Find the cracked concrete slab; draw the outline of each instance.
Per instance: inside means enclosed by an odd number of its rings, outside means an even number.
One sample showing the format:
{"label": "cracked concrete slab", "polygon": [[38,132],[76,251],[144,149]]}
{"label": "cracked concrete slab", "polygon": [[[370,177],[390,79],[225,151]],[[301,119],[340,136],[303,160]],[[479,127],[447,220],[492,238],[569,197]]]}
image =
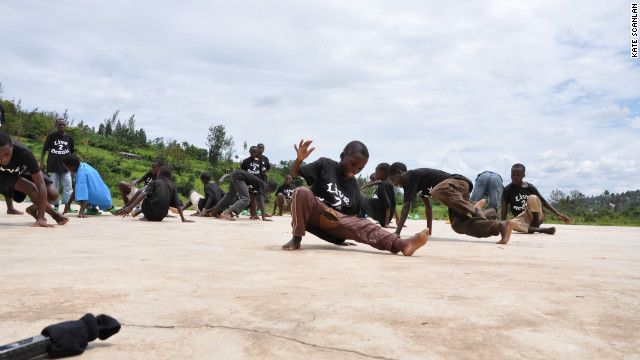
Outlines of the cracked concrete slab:
{"label": "cracked concrete slab", "polygon": [[[524,358],[567,359],[640,358],[640,228],[559,225],[555,236],[514,234],[508,245],[495,245],[497,238],[476,239],[454,233],[444,222],[434,221],[434,234],[427,244],[409,258],[382,252],[362,244],[356,247],[337,247],[307,234],[299,251],[287,252],[279,249],[291,237],[290,216],[276,217],[272,223],[241,218],[236,222],[194,217],[195,223],[182,223],[175,217],[156,224],[104,214],[83,220],[71,215],[69,224],[49,229],[31,228],[31,217],[6,215],[2,207],[0,218],[0,345],[38,334],[46,325],[79,318],[87,312],[112,315],[124,325],[121,332],[110,339],[91,343],[82,359],[248,359],[407,359],[470,358],[479,359]],[[425,220],[411,220],[403,233],[406,237],[425,228]]]}

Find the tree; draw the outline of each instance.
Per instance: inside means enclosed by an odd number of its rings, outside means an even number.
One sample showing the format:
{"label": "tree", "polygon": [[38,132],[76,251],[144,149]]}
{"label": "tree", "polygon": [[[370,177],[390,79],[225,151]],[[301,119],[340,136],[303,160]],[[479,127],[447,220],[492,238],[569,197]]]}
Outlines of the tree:
{"label": "tree", "polygon": [[226,137],[226,132],[223,125],[209,126],[209,133],[207,137],[207,144],[209,152],[209,161],[213,167],[217,166],[219,162],[223,161],[230,162],[233,155],[233,148],[234,142],[232,136]]}

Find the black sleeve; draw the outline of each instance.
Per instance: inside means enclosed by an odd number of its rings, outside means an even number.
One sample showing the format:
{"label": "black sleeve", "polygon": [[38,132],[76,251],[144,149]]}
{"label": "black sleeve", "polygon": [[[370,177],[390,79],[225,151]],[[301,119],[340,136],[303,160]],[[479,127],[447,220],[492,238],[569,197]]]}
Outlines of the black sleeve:
{"label": "black sleeve", "polygon": [[313,185],[317,181],[320,172],[323,166],[323,159],[325,158],[321,158],[311,163],[304,165],[299,168],[301,176],[304,178],[308,185]]}
{"label": "black sleeve", "polygon": [[529,183],[530,190],[534,195],[538,196],[543,206],[546,205],[548,206],[548,203],[540,193],[536,187]]}
{"label": "black sleeve", "polygon": [[149,171],[139,179],[141,183],[146,183],[149,178],[153,175],[151,171]]}
{"label": "black sleeve", "polygon": [[148,196],[149,195],[153,193],[155,186],[155,181],[151,181],[153,182],[149,183],[145,189],[145,194],[146,192]]}
{"label": "black sleeve", "polygon": [[392,197],[394,194],[393,190],[394,191],[393,187],[394,186],[389,183],[385,182],[382,182],[379,186],[378,197],[384,209],[391,208],[392,208],[391,201],[392,203]]}
{"label": "black sleeve", "polygon": [[43,150],[46,151],[50,149],[51,149],[52,138],[51,134],[47,136],[45,142],[43,146]]}
{"label": "black sleeve", "polygon": [[37,161],[35,156],[32,151],[25,147],[22,155],[23,159],[25,165],[30,174],[35,174],[40,172],[40,168]]}
{"label": "black sleeve", "polygon": [[287,184],[282,184],[284,185],[279,186],[275,193],[276,195],[280,193],[284,193],[284,192],[286,185]]}
{"label": "black sleeve", "polygon": [[404,198],[404,202],[412,201],[416,196],[418,189],[419,184],[418,179],[413,173],[407,172],[403,180]]}
{"label": "black sleeve", "polygon": [[249,167],[249,162],[250,158],[245,158],[247,159],[244,159],[241,165],[241,169],[247,171],[248,171]]}
{"label": "black sleeve", "polygon": [[176,185],[171,184],[172,197],[171,202],[171,206],[176,207],[180,207],[182,206],[182,202],[179,197],[177,189],[175,186]]}

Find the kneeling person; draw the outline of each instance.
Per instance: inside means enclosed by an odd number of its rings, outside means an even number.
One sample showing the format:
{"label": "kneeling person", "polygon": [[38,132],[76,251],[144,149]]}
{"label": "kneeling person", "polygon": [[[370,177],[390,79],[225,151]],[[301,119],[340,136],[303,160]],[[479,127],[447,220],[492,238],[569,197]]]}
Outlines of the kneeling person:
{"label": "kneeling person", "polygon": [[110,192],[108,188],[97,171],[87,163],[81,162],[78,156],[73,153],[64,157],[62,161],[63,165],[70,173],[75,175],[75,186],[64,209],[63,213],[69,212],[71,204],[74,200],[80,204],[80,209],[78,214],[78,218],[84,218],[88,215],[93,215],[98,213],[93,209],[97,208],[114,213],[117,209],[113,206]]}

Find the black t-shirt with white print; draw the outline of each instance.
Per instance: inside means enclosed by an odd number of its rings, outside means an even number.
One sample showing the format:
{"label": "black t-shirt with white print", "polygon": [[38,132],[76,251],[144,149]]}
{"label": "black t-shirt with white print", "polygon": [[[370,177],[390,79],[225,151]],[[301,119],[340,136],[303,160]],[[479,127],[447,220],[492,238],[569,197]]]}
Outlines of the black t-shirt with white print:
{"label": "black t-shirt with white print", "polygon": [[43,148],[48,154],[46,170],[50,173],[53,172],[57,172],[66,173],[67,171],[63,165],[62,160],[65,156],[74,152],[74,140],[72,136],[68,134],[61,135],[57,132],[53,132],[47,136]]}
{"label": "black t-shirt with white print", "polygon": [[406,172],[403,179],[404,199],[405,202],[413,200],[418,195],[422,198],[430,198],[432,189],[441,182],[447,179],[452,178],[465,180],[469,185],[469,191],[471,191],[473,187],[472,182],[467,178],[461,175],[448,173],[440,170],[427,168],[418,168],[420,169],[411,170]]}
{"label": "black t-shirt with white print", "polygon": [[139,182],[138,184],[143,183],[141,184],[148,185],[153,181],[157,179],[157,174],[153,174],[153,173],[150,169],[146,174],[141,177]]}
{"label": "black t-shirt with white print", "polygon": [[40,172],[40,168],[33,152],[23,144],[12,139],[13,145],[13,151],[11,159],[7,165],[0,165],[0,175],[32,175]]}
{"label": "black t-shirt with white print", "polygon": [[391,209],[390,216],[394,215],[396,201],[395,194],[395,190],[393,184],[385,177],[373,192],[372,199],[377,199],[380,206],[382,210]]}
{"label": "black t-shirt with white print", "polygon": [[518,216],[521,213],[527,208],[527,200],[530,195],[535,195],[539,197],[543,206],[547,204],[547,202],[540,194],[536,187],[529,183],[523,181],[522,186],[518,186],[511,183],[505,187],[502,196],[502,201],[506,203],[514,217]]}
{"label": "black t-shirt with white print", "polygon": [[249,158],[244,159],[241,165],[241,169],[244,170],[250,174],[254,175],[262,179],[261,172],[261,159],[259,158],[247,157]]}
{"label": "black t-shirt with white print", "polygon": [[292,183],[292,184],[287,185],[286,183],[280,186],[276,191],[276,195],[280,193],[282,193],[283,194],[285,199],[291,199],[293,194],[293,191],[298,187]]}
{"label": "black t-shirt with white print", "polygon": [[355,215],[359,213],[360,189],[356,178],[354,177],[348,179],[343,176],[339,163],[328,158],[322,157],[312,163],[300,167],[300,171],[301,175],[311,187],[311,190],[318,199],[327,205],[344,214],[351,215]]}

